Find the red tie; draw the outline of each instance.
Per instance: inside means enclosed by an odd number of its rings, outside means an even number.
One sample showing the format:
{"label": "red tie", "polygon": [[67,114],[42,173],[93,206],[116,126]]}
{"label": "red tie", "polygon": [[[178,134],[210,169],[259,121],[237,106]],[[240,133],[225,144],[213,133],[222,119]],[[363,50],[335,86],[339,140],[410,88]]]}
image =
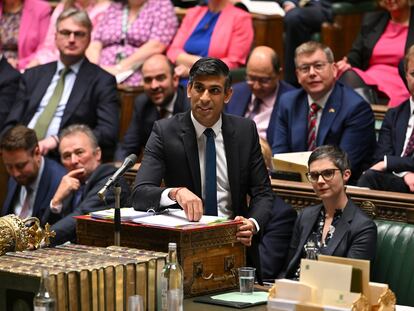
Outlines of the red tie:
{"label": "red tie", "polygon": [[414,127],[413,130],[409,139],[403,155],[404,157],[413,155],[414,149]]}
{"label": "red tie", "polygon": [[27,187],[26,188],[26,194],[25,198],[23,202],[22,208],[19,215],[19,218],[24,219],[28,217],[29,216],[30,208],[30,201],[32,192],[31,188]]}
{"label": "red tie", "polygon": [[317,117],[317,113],[320,108],[316,103],[312,103],[310,107],[310,109],[308,117],[308,149],[309,151],[313,151],[316,147],[316,129]]}

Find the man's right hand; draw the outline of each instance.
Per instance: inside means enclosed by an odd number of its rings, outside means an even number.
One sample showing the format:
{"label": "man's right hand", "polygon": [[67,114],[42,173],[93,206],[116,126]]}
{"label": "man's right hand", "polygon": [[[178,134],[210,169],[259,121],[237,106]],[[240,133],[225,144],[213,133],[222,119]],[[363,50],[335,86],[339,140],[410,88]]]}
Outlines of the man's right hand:
{"label": "man's right hand", "polygon": [[71,171],[63,177],[55,194],[51,202],[52,206],[56,206],[62,204],[62,202],[70,193],[79,189],[80,187],[80,183],[79,178],[84,175],[85,170],[84,168],[80,168]]}
{"label": "man's right hand", "polygon": [[385,162],[383,161],[381,161],[375,164],[371,167],[372,170],[381,171],[385,171],[386,167],[385,166]]}
{"label": "man's right hand", "polygon": [[404,181],[409,188],[410,190],[410,192],[414,192],[414,173],[412,172],[408,172],[408,173],[404,175],[404,178],[403,176]]}
{"label": "man's right hand", "polygon": [[203,214],[203,204],[201,199],[196,195],[192,192],[186,188],[181,188],[176,194],[175,200],[183,209],[185,213],[188,220],[191,221],[199,221]]}

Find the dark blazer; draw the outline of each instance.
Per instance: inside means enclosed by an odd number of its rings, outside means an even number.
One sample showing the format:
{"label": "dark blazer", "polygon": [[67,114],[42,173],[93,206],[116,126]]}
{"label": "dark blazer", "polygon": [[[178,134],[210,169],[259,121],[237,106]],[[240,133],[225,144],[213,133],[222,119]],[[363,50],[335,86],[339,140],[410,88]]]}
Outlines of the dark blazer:
{"label": "dark blazer", "polygon": [[[151,133],[152,128],[155,121],[160,119],[160,115],[155,105],[146,94],[141,94],[135,99],[133,115],[129,126],[122,143],[119,144],[115,155],[115,160],[121,161],[131,153],[140,154],[142,149],[144,148]],[[177,90],[177,96],[173,110],[173,115],[186,111],[190,108],[184,87],[180,85]]]}
{"label": "dark blazer", "polygon": [[[86,124],[92,129],[98,140],[99,145],[105,149],[114,148],[117,139],[119,124],[119,104],[116,86],[116,81],[114,77],[96,65],[91,63],[85,58],[81,66],[71,93],[66,106],[60,126],[60,130],[72,124]],[[29,69],[23,74],[16,100],[16,103],[9,115],[6,122],[6,127],[10,127],[20,123],[26,125],[30,122],[36,111],[56,71],[57,61]]]}
{"label": "dark blazer", "polygon": [[[225,106],[226,112],[232,114],[237,115],[243,117],[246,113],[251,100],[252,93],[251,89],[246,82],[241,82],[233,85],[233,93],[229,103]],[[280,96],[286,92],[295,88],[286,82],[280,81],[275,101],[271,115],[269,121],[267,132],[266,131],[267,140],[270,146],[273,144],[274,135],[274,129],[276,117],[276,113],[279,100]]]}
{"label": "dark blazer", "polygon": [[[55,161],[48,159],[44,157],[44,169],[41,177],[40,178],[39,187],[35,199],[32,216],[37,217],[40,221],[40,222],[43,227],[46,223],[52,224],[60,219],[60,215],[54,214],[50,212],[50,202],[54,195],[58,187],[63,176],[67,173],[66,169]],[[15,213],[13,209],[14,205],[13,203],[15,199],[20,193],[21,186],[19,186],[13,178],[9,178],[7,195],[2,208],[1,215],[2,216]]]}
{"label": "dark blazer", "polygon": [[[90,213],[99,210],[111,208],[115,208],[115,200],[112,188],[106,192],[106,199],[103,203],[98,196],[97,193],[104,185],[108,179],[110,177],[115,173],[116,169],[112,164],[102,164],[95,170],[86,183],[82,192],[81,200],[78,206],[73,206],[72,201],[73,203],[74,192],[63,201],[62,213],[64,217],[50,228],[56,232],[56,236],[52,241],[52,245],[58,245],[68,241],[76,241],[76,221],[73,217]],[[128,183],[121,177],[120,182],[122,191],[121,196],[121,206],[125,206],[125,203],[130,193],[130,189]]]}
{"label": "dark blazer", "polygon": [[10,65],[4,56],[0,60],[0,132],[4,125],[5,121],[9,113],[13,106],[18,88],[20,77],[20,73]]}
{"label": "dark blazer", "polygon": [[[374,125],[374,116],[370,105],[366,102],[355,92],[351,89],[338,82],[337,82],[323,110],[317,135],[316,146],[328,144],[338,145],[342,149],[348,154],[351,164],[353,175],[357,178],[360,174],[363,168],[371,161],[376,139]],[[307,122],[309,107],[306,92],[302,89],[298,89],[286,93],[281,96],[277,113],[276,124],[274,135],[275,139],[271,149],[273,153],[299,152],[308,150],[307,142],[308,128]]]}
{"label": "dark blazer", "polygon": [[293,230],[294,224],[297,217],[297,213],[291,206],[287,204],[280,198],[274,195],[274,198],[271,217],[265,229],[264,230],[262,239],[259,245],[260,259],[263,279],[267,281],[272,281],[276,279],[282,269],[283,269],[288,252]]}
{"label": "dark blazer", "polygon": [[[155,122],[151,135],[145,148],[143,160],[137,174],[132,196],[132,205],[138,210],[159,209],[160,198],[163,191],[167,187],[186,187],[201,198],[202,194],[197,142],[194,127],[189,112],[178,114],[168,119],[159,120]],[[273,198],[268,175],[261,152],[256,128],[254,122],[248,119],[222,114],[222,131],[226,154],[229,182],[231,191],[232,207],[235,216],[242,216],[255,219],[261,228],[265,228],[266,224],[270,218]],[[247,193],[251,198],[250,205],[248,208],[246,198]],[[163,179],[165,187],[160,187]]]}
{"label": "dark blazer", "polygon": [[[355,40],[351,49],[347,56],[348,58],[348,62],[353,66],[365,70],[369,67],[369,63],[372,55],[373,50],[376,44],[385,30],[390,18],[389,12],[383,10],[381,11],[370,12],[365,14],[361,25],[361,29],[356,39]],[[414,42],[414,6],[411,10],[407,40],[405,46],[405,52]]]}
{"label": "dark blazer", "polygon": [[387,171],[392,172],[414,171],[414,158],[411,156],[401,157],[403,150],[409,119],[412,112],[410,110],[410,101],[408,100],[399,106],[388,110],[384,118],[380,131],[375,153],[375,162],[383,161],[385,154],[387,157]]}
{"label": "dark blazer", "polygon": [[[334,235],[328,244],[327,248],[322,250],[322,254],[327,255],[369,260],[372,262],[375,258],[377,238],[377,229],[375,223],[349,199],[341,217],[335,229]],[[304,208],[302,212],[298,217],[296,221],[290,246],[287,261],[287,266],[284,272],[282,272],[281,277],[292,278],[294,275],[302,257],[303,249],[307,239],[311,232],[323,205],[319,204],[314,206]]]}

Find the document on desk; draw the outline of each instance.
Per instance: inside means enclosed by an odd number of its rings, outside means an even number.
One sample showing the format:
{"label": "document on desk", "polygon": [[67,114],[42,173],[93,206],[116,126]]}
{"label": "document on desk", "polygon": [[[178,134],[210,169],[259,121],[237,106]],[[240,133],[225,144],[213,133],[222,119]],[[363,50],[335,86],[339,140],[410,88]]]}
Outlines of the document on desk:
{"label": "document on desk", "polygon": [[[141,217],[146,217],[150,215],[152,215],[147,212],[139,211],[134,210],[134,208],[125,207],[120,209],[121,215],[121,221],[130,221],[133,219]],[[101,219],[110,219],[108,220],[114,219],[114,209],[112,208],[110,209],[102,210],[93,212],[90,214],[92,218]]]}
{"label": "document on desk", "polygon": [[197,222],[188,221],[183,210],[166,210],[166,212],[161,214],[156,214],[150,215],[146,217],[140,217],[132,220],[136,223],[155,225],[166,227],[172,227],[195,226],[199,225],[203,226],[232,221],[222,217],[203,215],[201,219]]}

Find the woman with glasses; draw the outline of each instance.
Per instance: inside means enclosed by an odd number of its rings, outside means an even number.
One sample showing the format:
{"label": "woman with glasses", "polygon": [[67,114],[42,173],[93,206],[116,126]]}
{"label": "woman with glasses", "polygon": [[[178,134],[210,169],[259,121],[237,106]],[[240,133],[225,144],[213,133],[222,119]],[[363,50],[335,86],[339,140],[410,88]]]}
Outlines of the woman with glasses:
{"label": "woman with glasses", "polygon": [[383,10],[367,13],[363,19],[360,32],[353,44],[351,50],[345,58],[337,63],[339,74],[343,73],[340,80],[356,90],[365,97],[372,104],[388,104],[389,107],[397,106],[409,98],[409,93],[404,84],[403,80],[400,76],[398,67],[402,65],[402,61],[405,53],[414,42],[414,20],[413,7],[410,6],[410,0],[378,0],[379,5]]}
{"label": "woman with glasses", "polygon": [[28,67],[33,67],[38,65],[56,61],[59,57],[59,52],[55,44],[56,26],[56,22],[59,15],[65,10],[72,7],[86,11],[93,25],[92,35],[93,37],[94,31],[102,18],[103,14],[110,4],[110,0],[62,0],[55,8],[51,17],[45,40],[37,52],[33,60],[29,63]]}
{"label": "woman with glasses", "polygon": [[375,223],[348,198],[345,191],[345,185],[351,176],[350,165],[347,155],[336,146],[324,145],[315,149],[309,157],[307,178],[312,185],[317,196],[322,200],[321,204],[305,208],[296,220],[286,264],[282,277],[298,279],[300,274],[300,262],[302,258],[316,259],[319,254],[370,260],[374,260],[376,249],[377,231]]}
{"label": "woman with glasses", "polygon": [[41,45],[45,38],[49,23],[51,11],[51,7],[46,1],[38,0],[0,0],[0,49],[4,56],[13,67],[20,70],[25,69],[30,61],[34,58],[38,49]]}
{"label": "woman with glasses", "polygon": [[[187,78],[191,67],[198,59],[208,56],[221,59],[231,69],[237,68],[244,65],[253,42],[253,29],[252,18],[250,14],[236,7],[228,0],[208,0],[207,5],[202,5],[188,9],[179,29],[176,34],[172,43],[167,52],[167,56],[176,66],[176,74],[183,78]],[[186,80],[181,80],[184,85]]]}

